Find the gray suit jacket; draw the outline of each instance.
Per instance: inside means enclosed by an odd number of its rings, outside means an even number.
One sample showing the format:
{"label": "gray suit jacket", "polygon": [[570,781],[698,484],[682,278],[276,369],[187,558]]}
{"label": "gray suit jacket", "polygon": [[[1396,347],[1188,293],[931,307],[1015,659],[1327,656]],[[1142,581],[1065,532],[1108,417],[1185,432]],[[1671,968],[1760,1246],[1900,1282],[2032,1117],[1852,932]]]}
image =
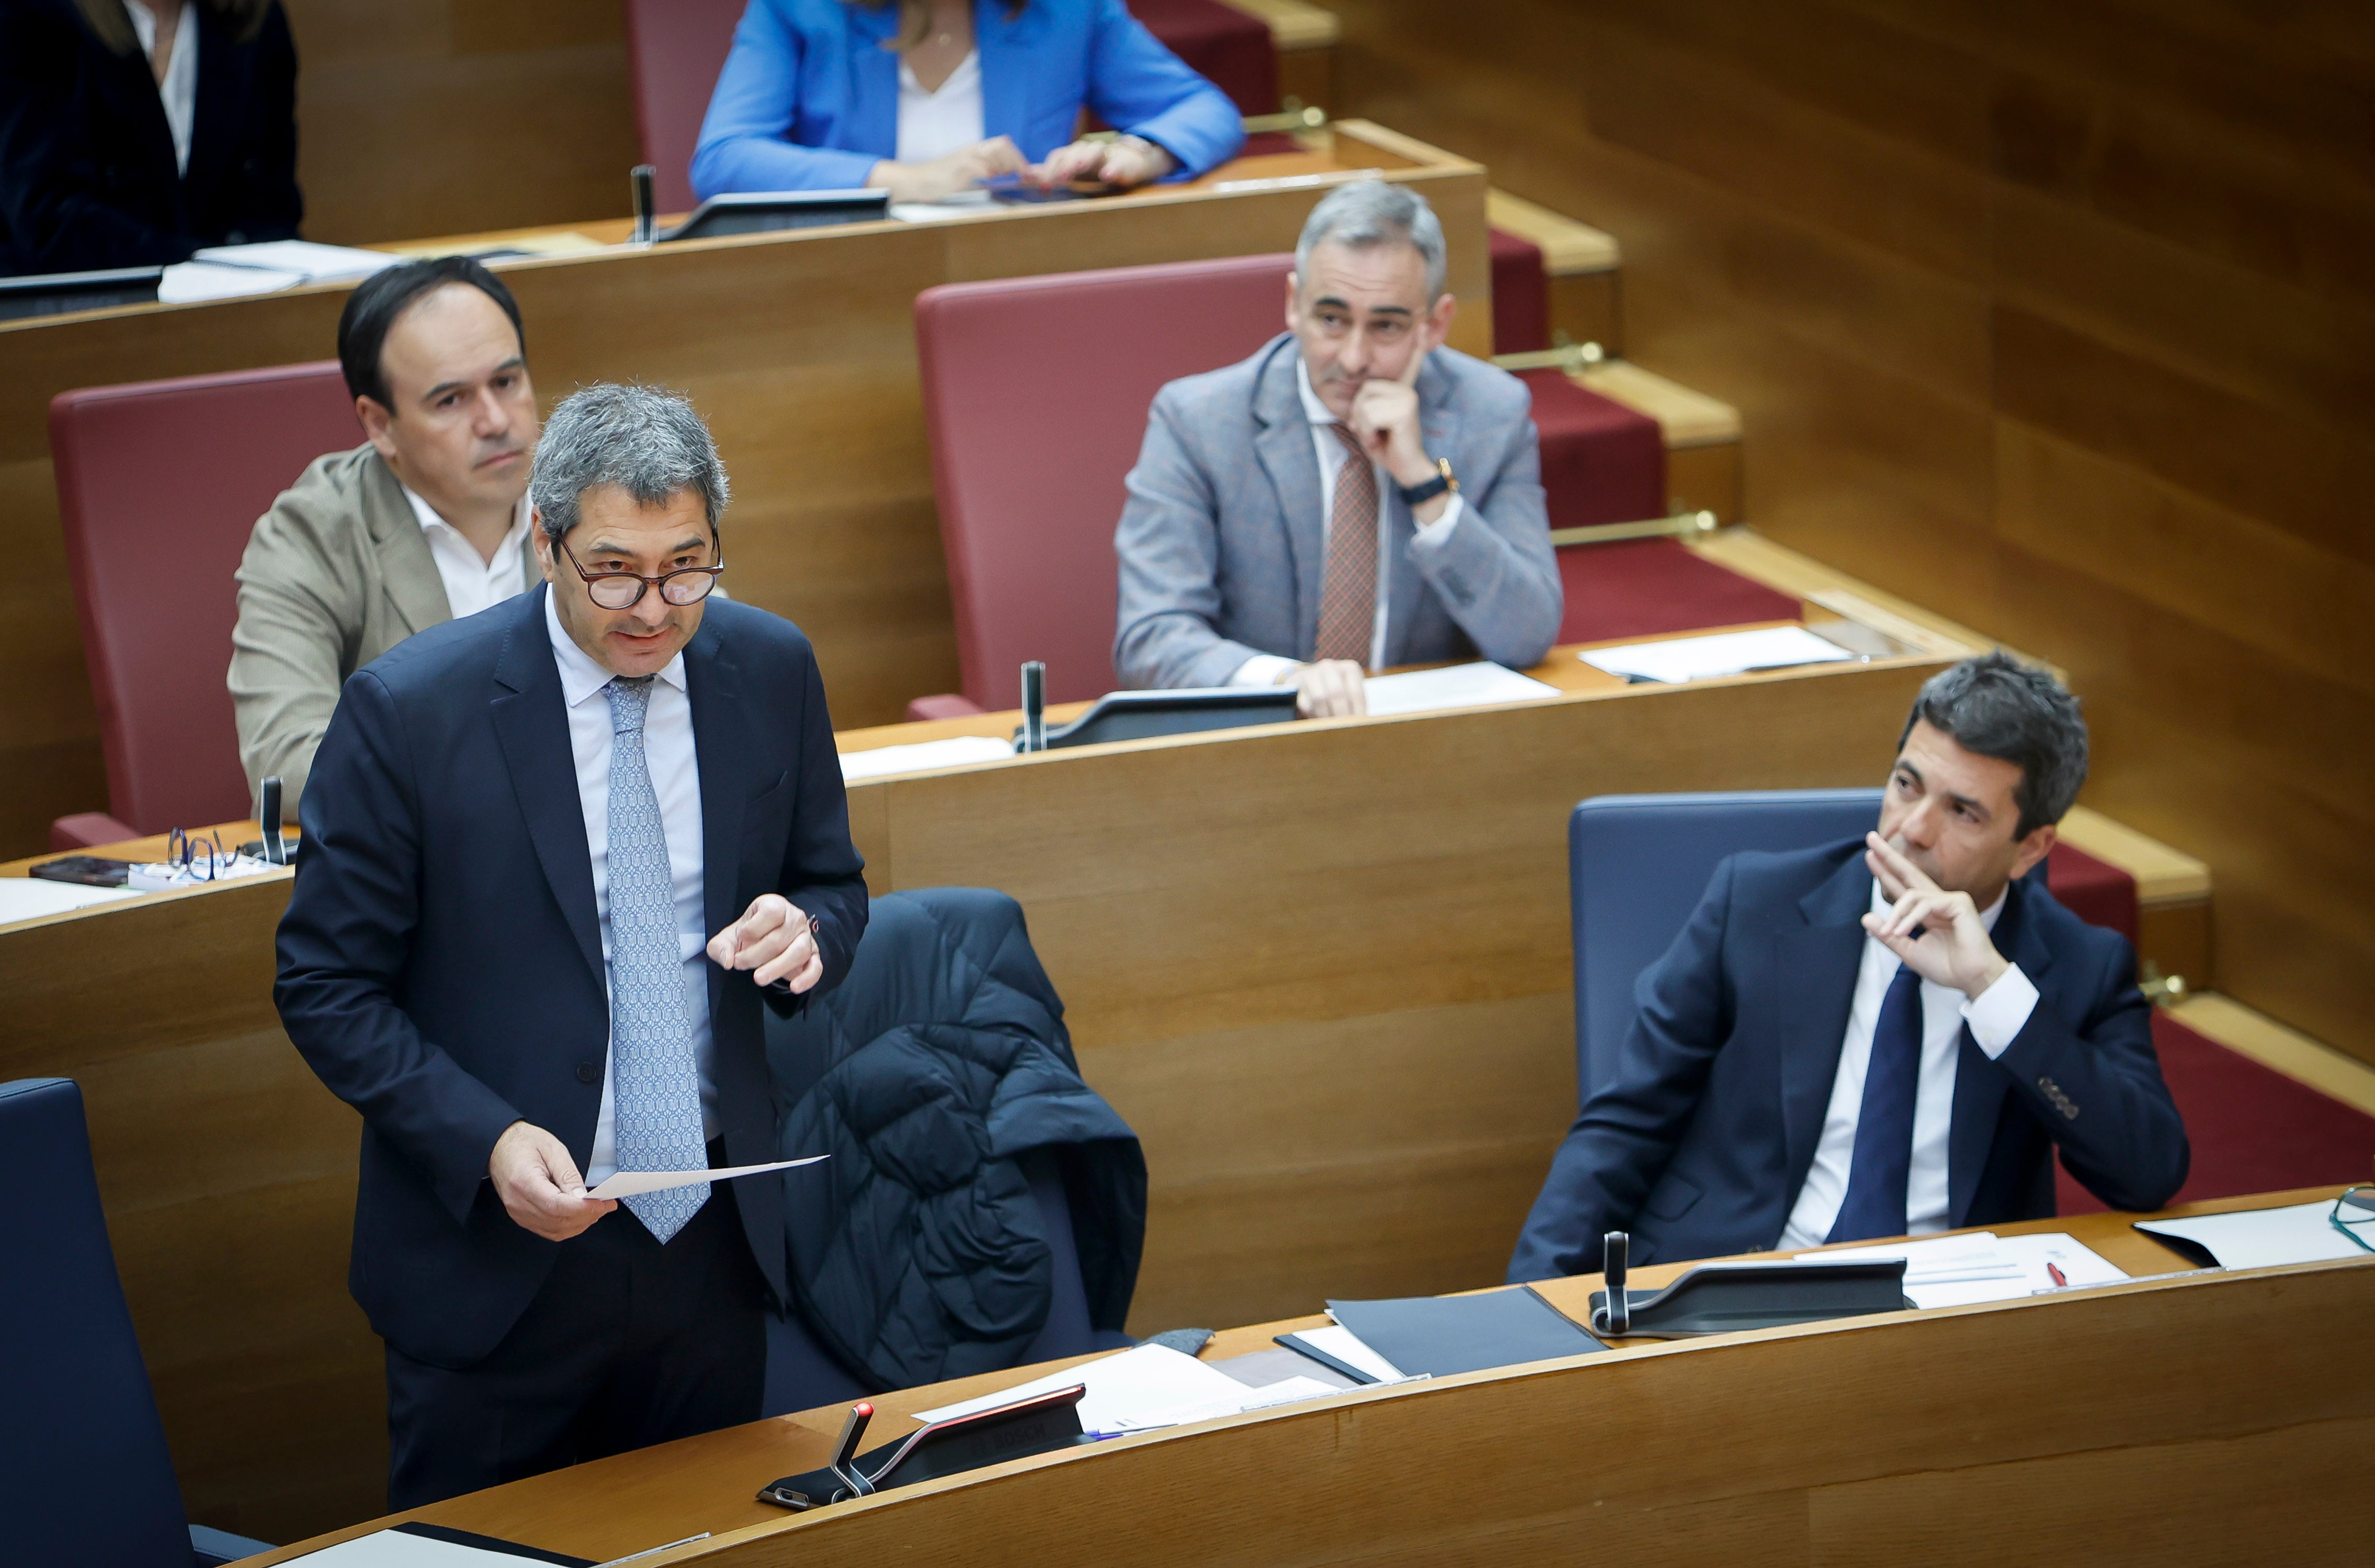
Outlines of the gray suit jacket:
{"label": "gray suit jacket", "polygon": [[[310,768],[347,678],[417,631],[452,619],[449,602],[426,537],[395,476],[370,444],[317,458],[257,523],[237,574],[239,609],[227,682],[233,699],[241,755],[254,797],[265,777],[277,774],[283,780],[283,816],[293,821]],[[529,544],[529,584],[541,580]]]}
{"label": "gray suit jacket", "polygon": [[[1245,660],[1260,652],[1307,661],[1315,652],[1325,558],[1318,464],[1297,384],[1295,339],[1283,333],[1245,362],[1168,383],[1157,395],[1116,538],[1120,586],[1114,666],[1127,688],[1219,687]],[[1388,666],[1482,656],[1516,668],[1538,664],[1554,641],[1563,612],[1563,593],[1548,531],[1529,390],[1514,377],[1468,356],[1442,348],[1430,354],[1416,382],[1426,451],[1452,461],[1466,513],[1446,540],[1422,548],[1409,509],[1388,489],[1388,613],[1384,659]]]}

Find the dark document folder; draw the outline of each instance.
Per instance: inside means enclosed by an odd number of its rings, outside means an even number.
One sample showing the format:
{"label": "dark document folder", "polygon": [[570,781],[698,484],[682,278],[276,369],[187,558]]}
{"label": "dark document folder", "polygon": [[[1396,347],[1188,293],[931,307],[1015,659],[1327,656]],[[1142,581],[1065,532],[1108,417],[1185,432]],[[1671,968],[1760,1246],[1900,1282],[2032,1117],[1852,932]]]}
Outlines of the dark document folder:
{"label": "dark document folder", "polygon": [[1529,1286],[1473,1295],[1371,1301],[1330,1301],[1327,1306],[1338,1323],[1407,1375],[1442,1376],[1602,1350],[1606,1346],[1551,1305]]}

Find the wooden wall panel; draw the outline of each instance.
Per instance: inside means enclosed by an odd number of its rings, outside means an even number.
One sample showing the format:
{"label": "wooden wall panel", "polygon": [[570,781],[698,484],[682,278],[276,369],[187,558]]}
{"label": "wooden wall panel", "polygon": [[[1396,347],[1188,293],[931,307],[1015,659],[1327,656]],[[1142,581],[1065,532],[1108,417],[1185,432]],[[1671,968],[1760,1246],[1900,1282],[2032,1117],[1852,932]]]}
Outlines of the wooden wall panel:
{"label": "wooden wall panel", "polygon": [[1428,0],[1339,0],[1344,107],[1486,163],[1498,186],[1613,232],[1625,246],[1625,345],[1633,359],[1743,409],[1748,521],[1779,540],[2064,666],[2088,702],[2097,748],[2088,802],[2210,862],[2217,879],[2221,986],[2310,1033],[2375,1060],[2375,929],[2361,891],[2375,875],[2375,808],[2366,791],[2375,550],[2367,496],[2375,431],[2375,12],[2333,2],[2267,10],[2202,0],[1507,0],[1491,21]]}

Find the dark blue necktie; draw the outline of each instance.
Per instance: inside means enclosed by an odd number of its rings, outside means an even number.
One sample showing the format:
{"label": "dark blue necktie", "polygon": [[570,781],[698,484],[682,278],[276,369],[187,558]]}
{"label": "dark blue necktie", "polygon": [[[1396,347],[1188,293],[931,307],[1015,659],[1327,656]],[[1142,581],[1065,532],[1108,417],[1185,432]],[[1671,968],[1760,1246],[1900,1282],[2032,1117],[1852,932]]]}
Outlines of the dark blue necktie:
{"label": "dark blue necktie", "polygon": [[1899,1236],[1907,1232],[1907,1196],[1923,1031],[1920,975],[1908,966],[1901,965],[1883,1000],[1874,1029],[1852,1152],[1848,1188],[1826,1242],[1838,1243]]}

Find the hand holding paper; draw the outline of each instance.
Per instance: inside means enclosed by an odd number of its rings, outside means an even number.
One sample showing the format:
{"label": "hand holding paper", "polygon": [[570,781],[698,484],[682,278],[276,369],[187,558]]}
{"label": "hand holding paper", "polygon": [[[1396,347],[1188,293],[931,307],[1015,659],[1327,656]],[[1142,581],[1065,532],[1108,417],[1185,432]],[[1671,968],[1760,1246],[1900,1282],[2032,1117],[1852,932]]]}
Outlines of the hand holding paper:
{"label": "hand holding paper", "polygon": [[735,1167],[674,1172],[618,1172],[583,1196],[590,1201],[612,1202],[628,1197],[705,1182],[713,1183],[819,1162],[830,1156],[818,1156],[797,1160]]}

